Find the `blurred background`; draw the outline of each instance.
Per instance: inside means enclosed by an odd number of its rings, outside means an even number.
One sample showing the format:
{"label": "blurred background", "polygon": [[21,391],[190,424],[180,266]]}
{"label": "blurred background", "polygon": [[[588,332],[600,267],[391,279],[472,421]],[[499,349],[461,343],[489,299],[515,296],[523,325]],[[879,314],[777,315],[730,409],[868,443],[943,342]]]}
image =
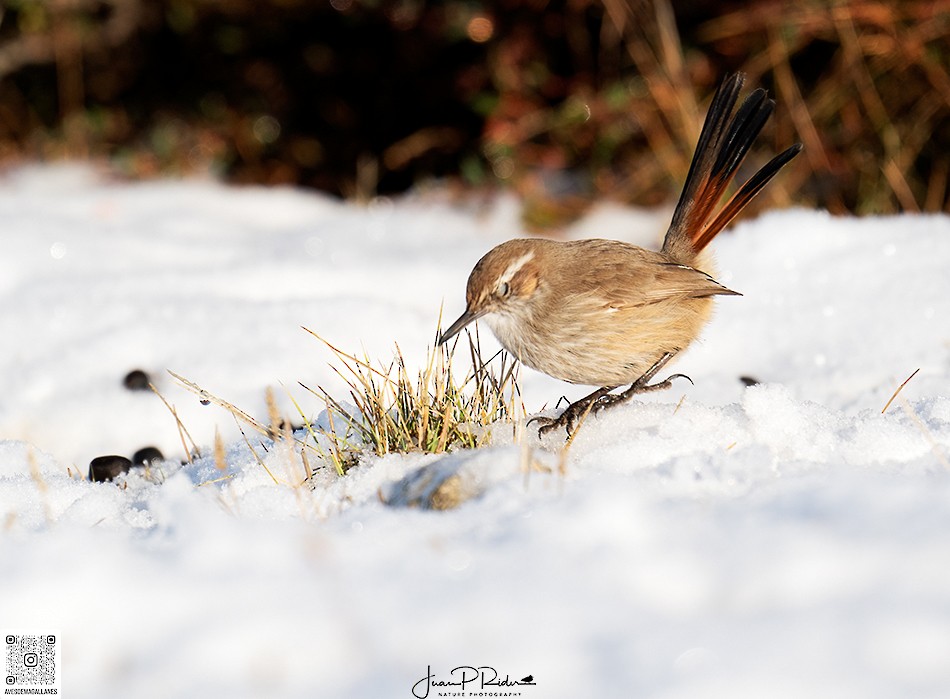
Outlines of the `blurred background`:
{"label": "blurred background", "polygon": [[231,182],[299,185],[358,200],[434,186],[463,194],[503,187],[523,198],[529,227],[554,228],[579,215],[597,198],[652,206],[673,201],[685,176],[708,98],[726,71],[745,70],[751,85],[765,85],[780,104],[751,158],[750,169],[797,140],[807,149],[763,196],[760,205],[792,203],[860,214],[950,210],[950,0],[858,0],[841,2],[742,0],[4,0],[0,6],[0,167],[36,160],[85,159],[104,163],[117,175],[132,178],[209,173]]}

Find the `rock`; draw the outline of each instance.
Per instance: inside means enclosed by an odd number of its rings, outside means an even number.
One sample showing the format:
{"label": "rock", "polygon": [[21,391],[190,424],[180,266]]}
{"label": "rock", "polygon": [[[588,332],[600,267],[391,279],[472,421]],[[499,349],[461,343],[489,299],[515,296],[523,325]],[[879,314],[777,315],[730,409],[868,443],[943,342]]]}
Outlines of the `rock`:
{"label": "rock", "polygon": [[457,472],[458,462],[440,462],[414,471],[393,485],[388,497],[384,501],[387,505],[437,510],[453,509],[479,493],[478,489],[465,487],[466,484]]}
{"label": "rock", "polygon": [[163,461],[164,457],[161,451],[157,448],[153,446],[146,446],[136,451],[132,458],[132,466],[148,466]]}
{"label": "rock", "polygon": [[116,477],[130,470],[132,463],[128,458],[122,456],[112,455],[95,457],[90,463],[89,468],[89,480],[96,482],[102,482],[111,481]]}
{"label": "rock", "polygon": [[126,374],[123,380],[123,384],[125,388],[131,391],[146,391],[150,390],[151,377],[144,371],[139,369],[135,369]]}

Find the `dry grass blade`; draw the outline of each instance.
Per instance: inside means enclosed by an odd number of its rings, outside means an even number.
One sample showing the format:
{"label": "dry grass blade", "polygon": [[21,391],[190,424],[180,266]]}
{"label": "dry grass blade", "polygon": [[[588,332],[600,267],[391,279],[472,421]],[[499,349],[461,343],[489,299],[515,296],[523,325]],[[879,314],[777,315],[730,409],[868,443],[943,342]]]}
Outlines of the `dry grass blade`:
{"label": "dry grass blade", "polygon": [[[196,443],[188,432],[177,413],[177,411],[165,398],[150,381],[149,387],[160,399],[175,419],[179,434],[186,457],[190,464],[192,461],[192,454],[198,453],[198,448]],[[190,450],[187,444],[186,438],[192,445]]]}
{"label": "dry grass blade", "polygon": [[891,396],[881,411],[882,415],[886,412],[892,403],[903,389],[916,375],[921,370],[918,368],[913,371],[911,375],[901,383]]}
{"label": "dry grass blade", "polygon": [[240,424],[236,415],[234,416],[237,426],[248,449],[254,458],[276,485],[282,484],[268,467],[254,448]]}
{"label": "dry grass blade", "polygon": [[[267,438],[277,441],[283,439],[291,440],[302,448],[309,449],[319,453],[319,449],[308,441],[295,437],[289,429],[275,429],[265,425],[231,403],[212,394],[191,381],[169,370],[169,374],[175,378],[181,385],[197,395],[201,403],[214,404],[225,409],[232,415],[249,447],[250,443],[240,425],[242,422],[250,426],[259,433]],[[271,477],[277,480],[265,466],[265,469]],[[271,409],[276,409],[276,405]]]}
{"label": "dry grass blade", "polygon": [[196,394],[201,402],[207,404],[215,404],[231,413],[235,418],[245,422],[263,435],[267,436],[271,436],[270,429],[243,411],[232,404],[210,393],[193,382],[168,369],[168,373],[186,388]]}
{"label": "dry grass blade", "polygon": [[937,440],[924,422],[904,397],[899,395],[905,386],[916,376],[920,369],[919,367],[906,379],[897,388],[885,405],[881,412],[882,414],[886,412],[895,399],[899,399],[900,404],[902,409],[905,413],[915,424],[929,444],[935,457],[946,470],[950,471],[950,461],[943,447]]}
{"label": "dry grass blade", "polygon": [[[315,446],[311,447],[317,452],[322,459],[331,463],[339,476],[343,476],[346,470],[356,462],[356,450],[352,448],[344,448],[344,444],[348,447],[347,436],[339,436],[333,428],[334,422],[332,409],[328,406],[327,411],[332,437],[329,441],[329,450],[323,447],[319,432],[307,417],[299,404],[288,391],[288,395],[298,413],[303,420],[304,428]],[[301,458],[309,476],[313,471],[306,456],[306,448],[301,446]],[[301,384],[304,389],[312,393],[312,390]]]}
{"label": "dry grass blade", "polygon": [[220,471],[224,472],[228,470],[225,447],[219,431],[216,427],[215,431],[213,455],[216,468]]}

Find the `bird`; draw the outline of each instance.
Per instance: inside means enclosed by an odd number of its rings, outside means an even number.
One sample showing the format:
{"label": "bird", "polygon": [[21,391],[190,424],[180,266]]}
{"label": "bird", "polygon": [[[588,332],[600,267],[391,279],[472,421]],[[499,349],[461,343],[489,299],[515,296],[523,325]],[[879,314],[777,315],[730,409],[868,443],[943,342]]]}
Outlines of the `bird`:
{"label": "bird", "polygon": [[[600,387],[567,407],[557,418],[539,417],[539,436],[563,426],[569,436],[580,417],[629,400],[636,395],[669,388],[682,373],[651,383],[660,371],[697,338],[710,318],[716,296],[742,295],[715,281],[713,260],[707,246],[803,147],[799,142],[779,153],[742,184],[721,208],[717,208],[757,136],[776,107],[763,88],[754,89],[735,110],[746,76],[739,71],[723,79],[710,104],[684,184],[660,250],[650,250],[622,241],[603,239],[560,241],[538,238],[515,238],[493,248],[476,263],[466,283],[466,310],[437,338],[440,347],[475,320],[483,318],[501,345],[524,365],[569,383]],[[630,385],[619,394],[612,391]]]}

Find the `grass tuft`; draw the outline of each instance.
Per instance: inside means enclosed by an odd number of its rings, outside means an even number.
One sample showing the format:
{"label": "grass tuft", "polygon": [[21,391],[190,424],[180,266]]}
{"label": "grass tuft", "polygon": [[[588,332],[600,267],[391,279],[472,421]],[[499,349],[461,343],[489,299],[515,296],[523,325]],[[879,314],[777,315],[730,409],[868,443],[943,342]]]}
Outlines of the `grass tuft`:
{"label": "grass tuft", "polygon": [[492,426],[501,421],[515,422],[515,417],[525,415],[517,380],[517,363],[502,351],[486,362],[482,362],[478,336],[466,333],[471,366],[460,381],[453,371],[453,358],[458,341],[449,346],[434,345],[427,355],[425,366],[414,375],[408,369],[403,353],[397,344],[392,362],[375,366],[367,356],[359,357],[341,350],[312,331],[306,330],[333,352],[338,365],[332,367],[348,386],[349,403],[338,399],[321,387],[311,389],[301,384],[326,406],[327,425],[318,429],[329,439],[335,453],[343,454],[366,451],[379,455],[413,452],[440,453],[459,448],[475,448],[489,442]]}
{"label": "grass tuft", "polygon": [[[337,360],[331,367],[349,387],[346,399],[336,397],[319,385],[316,389],[299,384],[319,400],[326,414],[314,422],[288,390],[287,394],[304,425],[295,431],[279,412],[273,392],[267,391],[268,425],[174,372],[169,372],[180,384],[197,395],[203,403],[213,403],[229,411],[239,425],[246,424],[268,439],[292,446],[308,476],[322,466],[331,465],[340,477],[357,464],[364,454],[382,455],[414,452],[439,453],[462,448],[476,448],[490,442],[493,427],[507,421],[515,431],[525,413],[517,380],[517,363],[502,351],[483,363],[477,334],[466,333],[470,366],[460,381],[453,371],[453,357],[460,339],[448,346],[434,345],[427,355],[425,366],[413,376],[398,344],[391,362],[374,366],[368,356],[359,357],[339,349],[312,331],[306,330],[331,350]],[[219,469],[227,468],[223,444],[216,433],[213,455]],[[278,482],[242,430],[242,436],[255,458],[273,480]],[[182,432],[186,434],[175,410],[169,406]]]}

